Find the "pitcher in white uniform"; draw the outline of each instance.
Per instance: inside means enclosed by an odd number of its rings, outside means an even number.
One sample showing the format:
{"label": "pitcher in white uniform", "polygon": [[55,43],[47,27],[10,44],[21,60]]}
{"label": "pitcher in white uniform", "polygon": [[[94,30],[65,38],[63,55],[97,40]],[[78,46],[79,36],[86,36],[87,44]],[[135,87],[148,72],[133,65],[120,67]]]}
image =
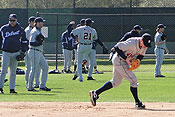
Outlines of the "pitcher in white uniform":
{"label": "pitcher in white uniform", "polygon": [[107,82],[100,88],[94,91],[90,91],[90,99],[93,106],[96,106],[96,101],[101,93],[112,88],[114,88],[120,85],[122,81],[123,77],[124,78],[130,82],[130,90],[135,100],[135,106],[138,108],[144,109],[145,107],[145,106],[139,99],[137,93],[137,87],[138,85],[137,78],[134,73],[133,71],[129,71],[129,65],[131,65],[131,62],[129,62],[133,59],[139,59],[140,61],[142,60],[147,49],[147,47],[151,47],[151,35],[150,35],[146,33],[141,37],[134,37],[130,38],[125,41],[117,43],[112,49],[112,52],[116,52],[113,57],[112,59],[113,67],[113,79]]}

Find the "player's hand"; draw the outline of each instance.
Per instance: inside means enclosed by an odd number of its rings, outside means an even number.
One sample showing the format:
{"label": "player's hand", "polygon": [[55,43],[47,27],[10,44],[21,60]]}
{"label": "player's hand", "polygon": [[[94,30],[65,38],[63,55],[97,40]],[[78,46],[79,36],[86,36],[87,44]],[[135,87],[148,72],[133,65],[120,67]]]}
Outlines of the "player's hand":
{"label": "player's hand", "polygon": [[131,62],[131,58],[129,56],[126,60],[127,64],[129,65],[133,64]]}
{"label": "player's hand", "polygon": [[166,50],[166,54],[169,54],[169,50],[168,49],[164,49]]}

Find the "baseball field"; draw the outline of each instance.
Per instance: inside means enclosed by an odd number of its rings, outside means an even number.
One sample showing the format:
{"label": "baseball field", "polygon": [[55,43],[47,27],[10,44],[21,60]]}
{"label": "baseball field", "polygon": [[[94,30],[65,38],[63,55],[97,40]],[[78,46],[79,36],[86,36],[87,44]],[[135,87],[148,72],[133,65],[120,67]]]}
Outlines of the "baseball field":
{"label": "baseball field", "polygon": [[[140,68],[134,72],[138,78],[139,85],[138,90],[139,96],[140,98],[146,106],[146,110],[138,110],[134,108],[134,101],[129,89],[129,82],[124,79],[122,83],[118,88],[112,89],[101,94],[99,99],[97,101],[97,106],[93,107],[90,102],[89,93],[90,90],[94,90],[102,86],[105,82],[110,80],[112,77],[112,63],[104,60],[98,62],[98,71],[104,71],[104,74],[93,74],[93,78],[97,81],[86,81],[86,74],[83,75],[85,80],[81,84],[78,80],[72,81],[73,74],[49,74],[47,86],[53,90],[50,92],[41,91],[33,92],[27,92],[25,85],[24,75],[17,75],[16,82],[16,91],[19,93],[16,95],[12,95],[9,93],[9,89],[8,85],[9,81],[5,84],[4,90],[4,94],[0,96],[0,116],[5,117],[5,116],[12,117],[29,117],[33,116],[40,117],[61,117],[63,116],[68,117],[72,117],[74,116],[79,117],[84,116],[103,117],[131,117],[135,116],[150,117],[171,117],[175,116],[175,75],[174,60],[165,60],[165,61],[162,67],[163,71],[162,74],[166,76],[165,78],[154,78],[154,60],[144,60],[141,64]],[[54,63],[49,63],[50,70],[55,68]],[[59,63],[58,68],[60,71],[63,67],[63,63]],[[19,68],[25,69],[23,63],[19,63]],[[6,76],[9,78],[9,75]]]}

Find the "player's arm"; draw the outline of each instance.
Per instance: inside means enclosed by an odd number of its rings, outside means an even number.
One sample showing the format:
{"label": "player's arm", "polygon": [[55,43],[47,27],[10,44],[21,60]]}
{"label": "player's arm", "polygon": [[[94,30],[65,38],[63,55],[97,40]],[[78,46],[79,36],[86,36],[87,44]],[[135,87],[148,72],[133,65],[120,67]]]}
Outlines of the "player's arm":
{"label": "player's arm", "polygon": [[139,59],[141,61],[144,57],[144,55],[138,55],[136,59]]}
{"label": "player's arm", "polygon": [[37,32],[35,31],[36,32],[31,32],[30,41],[30,45],[32,46],[36,46],[34,47],[39,46],[43,44],[41,44],[37,41],[36,41],[35,37],[36,39]]}
{"label": "player's arm", "polygon": [[160,45],[165,43],[166,41],[167,40],[163,40],[162,42],[161,37],[159,34],[156,38],[155,36],[155,45]]}
{"label": "player's arm", "polygon": [[25,52],[29,49],[28,44],[29,46],[29,43],[26,37],[26,33],[25,33],[24,29],[21,29],[21,48],[23,52]]}
{"label": "player's arm", "polygon": [[98,40],[95,40],[103,49],[105,46],[103,42],[101,40],[97,39]]}

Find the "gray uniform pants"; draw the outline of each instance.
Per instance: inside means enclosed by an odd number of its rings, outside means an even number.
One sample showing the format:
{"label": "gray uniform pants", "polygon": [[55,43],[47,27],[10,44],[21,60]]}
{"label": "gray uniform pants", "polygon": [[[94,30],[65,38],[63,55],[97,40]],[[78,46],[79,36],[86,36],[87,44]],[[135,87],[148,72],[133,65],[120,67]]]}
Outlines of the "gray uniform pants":
{"label": "gray uniform pants", "polygon": [[3,51],[2,54],[2,69],[0,79],[0,88],[3,88],[4,86],[4,79],[5,79],[8,68],[9,65],[10,69],[10,78],[9,85],[9,89],[15,89],[16,72],[17,65],[18,63],[16,59],[16,56],[19,55],[19,52],[12,53],[6,52]]}
{"label": "gray uniform pants", "polygon": [[33,84],[34,76],[36,72],[37,67],[38,67],[39,65],[42,70],[41,80],[40,84],[40,88],[42,88],[46,87],[45,85],[47,80],[48,74],[48,65],[43,55],[43,53],[37,50],[29,49],[29,56],[31,60],[31,70],[29,76],[28,87],[27,85],[28,90],[34,89],[33,88]]}
{"label": "gray uniform pants", "polygon": [[163,63],[163,59],[165,50],[163,49],[157,48],[156,47],[154,51],[155,51],[156,58],[155,71],[155,75],[158,76],[156,75],[161,75],[161,71],[160,71],[162,63]]}
{"label": "gray uniform pants", "polygon": [[74,50],[63,49],[64,61],[64,70],[70,70],[72,59],[72,51]]}
{"label": "gray uniform pants", "polygon": [[[27,87],[28,84],[29,74],[31,70],[31,62],[30,58],[28,54],[28,50],[26,53],[25,60],[25,65],[26,69],[25,74],[25,81]],[[39,86],[39,81],[40,73],[41,69],[39,65],[36,69],[35,78],[35,86]]]}

